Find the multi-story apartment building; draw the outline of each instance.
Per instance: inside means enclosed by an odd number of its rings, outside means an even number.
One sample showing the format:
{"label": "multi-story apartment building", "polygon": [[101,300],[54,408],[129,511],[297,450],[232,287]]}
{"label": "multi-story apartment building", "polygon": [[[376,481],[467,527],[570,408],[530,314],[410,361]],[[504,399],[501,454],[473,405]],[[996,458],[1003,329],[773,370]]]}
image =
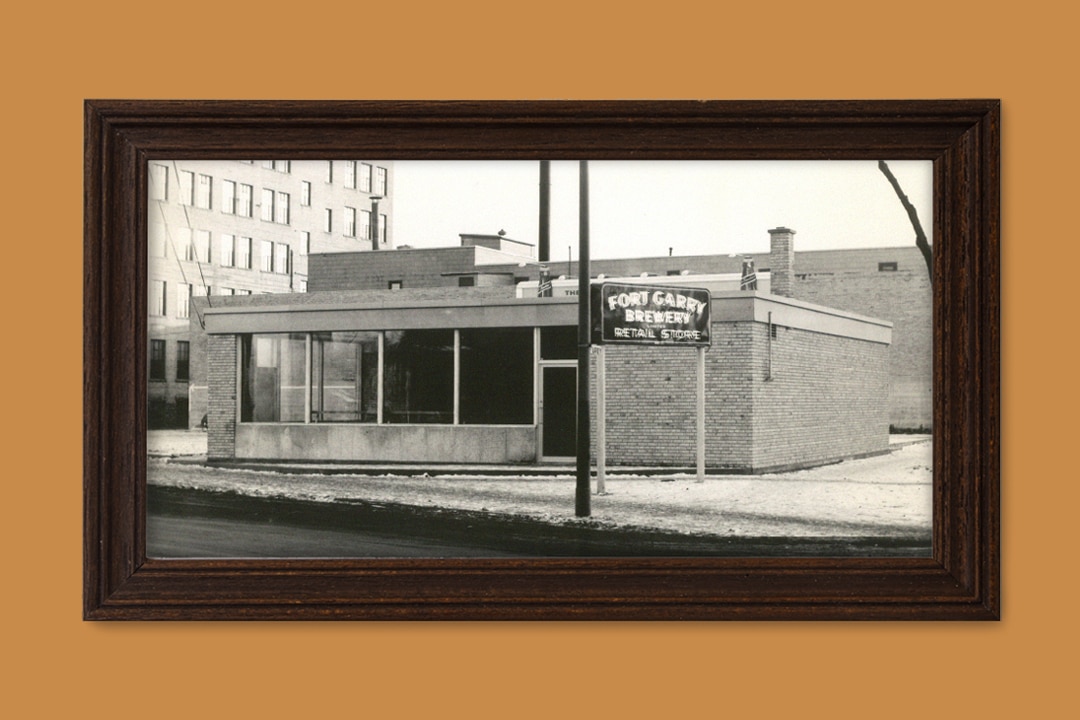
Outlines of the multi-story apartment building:
{"label": "multi-story apartment building", "polygon": [[205,297],[212,308],[215,296],[306,292],[309,254],[392,248],[393,165],[390,161],[348,160],[316,161],[268,160],[264,161],[152,160],[148,169],[148,425],[153,428],[196,425],[200,419],[190,417],[190,393],[201,389],[190,385],[190,330],[193,297]]}

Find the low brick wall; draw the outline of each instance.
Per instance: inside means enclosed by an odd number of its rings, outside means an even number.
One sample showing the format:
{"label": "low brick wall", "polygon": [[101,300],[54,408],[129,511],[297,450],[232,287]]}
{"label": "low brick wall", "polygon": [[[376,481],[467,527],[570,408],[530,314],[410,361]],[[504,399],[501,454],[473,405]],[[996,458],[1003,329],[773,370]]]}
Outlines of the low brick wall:
{"label": "low brick wall", "polygon": [[237,386],[237,338],[231,335],[213,335],[208,338],[208,441],[207,453],[209,459],[228,459],[234,457],[236,448],[237,406],[236,390]]}

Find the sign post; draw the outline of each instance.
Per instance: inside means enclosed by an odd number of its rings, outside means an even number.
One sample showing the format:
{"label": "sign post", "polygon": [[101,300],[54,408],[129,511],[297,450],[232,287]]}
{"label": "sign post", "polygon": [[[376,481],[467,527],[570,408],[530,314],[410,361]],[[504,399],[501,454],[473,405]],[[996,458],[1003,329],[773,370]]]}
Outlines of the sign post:
{"label": "sign post", "polygon": [[597,475],[596,494],[601,495],[605,494],[606,456],[606,355],[604,346],[600,344],[597,348],[597,380],[598,384],[597,393],[597,423],[598,427],[597,444]]}
{"label": "sign post", "polygon": [[606,458],[605,380],[606,374],[604,346],[610,344],[680,346],[695,347],[697,352],[696,373],[696,418],[697,422],[696,445],[697,482],[703,482],[705,474],[705,352],[711,341],[711,295],[707,289],[656,286],[632,283],[601,283],[590,286],[592,343],[599,347],[598,366],[598,435],[598,493],[603,491],[604,465]]}
{"label": "sign post", "polygon": [[696,383],[697,387],[696,396],[697,405],[696,409],[697,425],[696,445],[697,451],[697,482],[703,484],[705,473],[705,353],[707,348],[703,345],[697,347]]}

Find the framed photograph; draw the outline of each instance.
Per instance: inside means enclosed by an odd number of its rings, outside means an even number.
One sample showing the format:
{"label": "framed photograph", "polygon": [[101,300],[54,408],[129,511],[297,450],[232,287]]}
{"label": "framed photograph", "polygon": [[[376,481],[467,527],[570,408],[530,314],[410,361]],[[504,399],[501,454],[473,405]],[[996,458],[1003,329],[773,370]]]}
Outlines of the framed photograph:
{"label": "framed photograph", "polygon": [[998,101],[273,102],[93,100],[85,104],[84,617],[88,619],[722,620],[727,619],[995,620],[1000,616],[999,321],[1000,110]]}

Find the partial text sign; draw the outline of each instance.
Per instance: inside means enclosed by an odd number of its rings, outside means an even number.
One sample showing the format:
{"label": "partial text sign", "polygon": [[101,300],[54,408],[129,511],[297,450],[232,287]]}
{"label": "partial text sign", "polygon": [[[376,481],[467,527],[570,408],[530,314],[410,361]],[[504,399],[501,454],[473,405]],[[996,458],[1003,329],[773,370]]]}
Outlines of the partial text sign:
{"label": "partial text sign", "polygon": [[667,287],[633,284],[604,283],[591,285],[592,341],[595,345],[617,343],[703,346],[710,344],[710,321],[711,297],[708,290],[682,287]]}

